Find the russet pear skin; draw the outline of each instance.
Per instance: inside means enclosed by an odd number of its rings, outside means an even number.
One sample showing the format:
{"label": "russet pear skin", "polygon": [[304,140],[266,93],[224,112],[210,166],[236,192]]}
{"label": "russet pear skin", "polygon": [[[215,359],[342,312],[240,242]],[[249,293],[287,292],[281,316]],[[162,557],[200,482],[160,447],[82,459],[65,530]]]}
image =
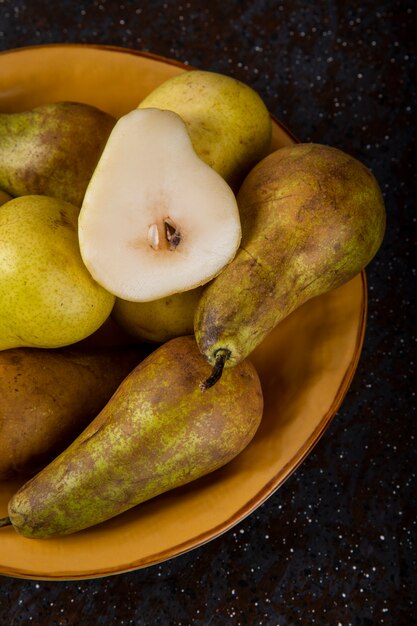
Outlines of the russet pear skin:
{"label": "russet pear skin", "polygon": [[17,348],[0,352],[0,450],[0,480],[21,476],[27,476],[42,468],[75,439],[104,406],[121,382],[146,354],[139,346],[134,348],[81,349],[69,348],[51,350],[31,348]]}
{"label": "russet pear skin", "polygon": [[242,242],[235,259],[207,286],[196,310],[195,330],[198,346],[210,363],[215,364],[217,354],[227,354],[226,367],[235,365],[248,356],[277,324],[306,301],[337,287],[351,279],[369,263],[379,248],[383,239],[386,219],[383,198],[375,177],[362,163],[338,149],[316,144],[298,144],[291,147],[282,148],[267,156],[248,174],[237,196],[242,226]]}
{"label": "russet pear skin", "polygon": [[0,525],[12,523],[16,531],[26,537],[41,538],[69,534],[102,522],[164,492],[194,480],[225,465],[247,446],[257,430],[262,415],[263,401],[259,377],[248,360],[227,371],[215,387],[206,391],[199,389],[199,382],[208,375],[210,368],[199,352],[193,336],[174,339],[164,344],[138,365],[125,379],[101,413],[65,451],[21,488],[9,501],[9,519],[0,520]]}
{"label": "russet pear skin", "polygon": [[139,108],[155,107],[174,111],[184,120],[191,138],[193,146],[198,156],[216,171],[236,190],[251,167],[267,154],[270,148],[272,128],[270,115],[262,99],[256,91],[241,81],[226,75],[209,71],[193,70],[184,72],[165,81],[155,89],[140,103]]}
{"label": "russet pear skin", "polygon": [[78,242],[78,208],[61,200],[44,196],[23,196],[9,201],[0,208],[0,350],[18,347],[56,348],[75,343],[90,335],[98,329],[110,315],[115,298],[95,282],[82,262]]}
{"label": "russet pear skin", "polygon": [[34,195],[46,195],[59,198],[80,207],[89,181],[109,135],[116,121],[112,116],[90,105],[73,102],[59,102],[42,105],[29,111],[0,114],[0,188],[13,196]]}

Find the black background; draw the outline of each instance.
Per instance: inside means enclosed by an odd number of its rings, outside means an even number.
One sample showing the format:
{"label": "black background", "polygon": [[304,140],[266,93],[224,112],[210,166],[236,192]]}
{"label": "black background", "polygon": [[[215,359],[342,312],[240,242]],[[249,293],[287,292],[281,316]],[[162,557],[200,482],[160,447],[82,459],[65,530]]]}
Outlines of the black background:
{"label": "black background", "polygon": [[108,44],[144,50],[181,60],[199,68],[222,72],[237,77],[258,90],[269,108],[301,140],[333,145],[353,154],[371,168],[378,179],[386,201],[388,229],[382,248],[368,268],[369,316],[363,353],[351,389],[330,428],[297,472],[263,506],[229,532],[206,545],[174,560],[143,570],[107,578],[77,582],[36,582],[0,577],[0,626],[35,625],[159,624],[238,625],[407,625],[415,623],[415,470],[416,307],[414,298],[416,267],[416,50],[414,40],[416,10],[411,2],[329,0],[325,2],[289,1],[171,1],[116,2],[110,1],[48,3],[40,0],[0,0],[0,50],[30,45],[64,42]]}

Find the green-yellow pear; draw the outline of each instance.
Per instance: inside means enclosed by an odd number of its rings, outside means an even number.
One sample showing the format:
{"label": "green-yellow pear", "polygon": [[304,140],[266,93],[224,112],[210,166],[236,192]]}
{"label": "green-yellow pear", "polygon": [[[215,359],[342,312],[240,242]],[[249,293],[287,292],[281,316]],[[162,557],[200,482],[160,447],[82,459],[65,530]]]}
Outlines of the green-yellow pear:
{"label": "green-yellow pear", "polygon": [[276,150],[254,167],[245,180],[238,194],[238,202],[242,225],[241,247],[231,264],[207,286],[196,310],[195,327],[197,341],[201,351],[212,364],[217,363],[217,369],[235,365],[251,353],[276,324],[309,299],[342,285],[362,270],[373,258],[381,244],[385,229],[385,210],[382,195],[375,177],[362,163],[338,149],[316,144],[300,144]]}
{"label": "green-yellow pear", "polygon": [[77,232],[78,208],[61,200],[44,196],[21,196],[1,206],[0,216],[0,350],[18,347],[31,347],[54,348],[74,343],[90,335],[102,325],[109,315],[114,303],[114,297],[94,281],[82,261],[79,249]]}
{"label": "green-yellow pear", "polygon": [[211,369],[200,354],[193,336],[178,338],[164,344],[143,361],[126,377],[104,409],[66,450],[26,484],[11,498],[8,508],[9,517],[0,520],[0,526],[12,524],[18,533],[31,538],[44,538],[72,533],[107,520],[150,498],[196,479],[225,465],[245,448],[253,437],[261,420],[263,404],[260,382],[254,367],[247,361],[227,371],[217,385],[206,391],[200,390],[199,383]]}
{"label": "green-yellow pear", "polygon": [[31,195],[47,195],[62,199],[80,207],[88,183],[109,135],[116,121],[112,116],[90,105],[74,102],[59,102],[39,106],[29,111],[14,113],[0,113],[0,188],[14,196]]}
{"label": "green-yellow pear", "polygon": [[200,158],[215,170],[236,190],[251,167],[267,154],[270,148],[272,126],[269,113],[259,94],[247,85],[229,76],[209,71],[194,70],[182,73],[165,81],[148,95],[139,105],[140,108],[153,107],[172,110],[182,117],[187,126],[194,148]]}
{"label": "green-yellow pear", "polygon": [[72,347],[59,349],[17,348],[0,352],[0,472],[0,480],[16,476],[32,474],[40,469],[73,441],[104,406],[121,382],[139,363],[146,353],[140,348],[76,349]]}
{"label": "green-yellow pear", "polygon": [[194,328],[194,314],[204,287],[198,287],[193,289],[149,302],[132,302],[116,298],[116,302],[112,312],[112,316],[120,326],[137,339],[153,342],[164,342],[177,337],[193,334]]}

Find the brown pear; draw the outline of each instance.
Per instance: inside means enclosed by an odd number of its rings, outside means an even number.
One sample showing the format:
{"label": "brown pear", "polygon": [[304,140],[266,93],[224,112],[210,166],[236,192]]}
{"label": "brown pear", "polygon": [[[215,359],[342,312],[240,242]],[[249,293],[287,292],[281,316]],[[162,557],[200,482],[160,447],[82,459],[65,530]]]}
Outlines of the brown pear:
{"label": "brown pear", "polygon": [[266,106],[258,93],[248,85],[230,76],[210,71],[192,70],[174,76],[163,82],[142,100],[139,109],[154,107],[174,111],[182,118],[186,125],[195,151],[199,157],[223,177],[230,185],[236,191],[251,167],[267,154],[270,148],[272,127],[271,118]]}
{"label": "brown pear", "polygon": [[120,349],[73,349],[47,350],[26,348],[12,349],[0,352],[0,480],[14,476],[34,473],[65,448],[101,410],[123,379],[143,359],[144,351],[140,347]]}

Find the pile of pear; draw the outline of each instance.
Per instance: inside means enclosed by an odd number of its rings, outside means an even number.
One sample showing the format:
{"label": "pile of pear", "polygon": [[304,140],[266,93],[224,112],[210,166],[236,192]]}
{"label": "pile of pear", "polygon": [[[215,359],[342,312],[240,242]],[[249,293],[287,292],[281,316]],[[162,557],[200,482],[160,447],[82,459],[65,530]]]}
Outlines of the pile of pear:
{"label": "pile of pear", "polygon": [[[71,534],[105,521],[145,501],[216,470],[235,458],[252,440],[262,419],[263,401],[261,382],[249,356],[274,327],[306,301],[344,284],[369,264],[381,245],[385,229],[385,209],[378,182],[365,165],[339,149],[317,144],[298,144],[271,152],[271,119],[263,100],[251,87],[222,74],[193,70],[168,79],[119,120],[88,104],[70,102],[46,104],[26,112],[0,113],[0,448],[0,479],[26,480],[11,499],[0,526],[11,526],[22,536],[38,539]],[[117,329],[121,341],[105,344],[106,328]]]}

